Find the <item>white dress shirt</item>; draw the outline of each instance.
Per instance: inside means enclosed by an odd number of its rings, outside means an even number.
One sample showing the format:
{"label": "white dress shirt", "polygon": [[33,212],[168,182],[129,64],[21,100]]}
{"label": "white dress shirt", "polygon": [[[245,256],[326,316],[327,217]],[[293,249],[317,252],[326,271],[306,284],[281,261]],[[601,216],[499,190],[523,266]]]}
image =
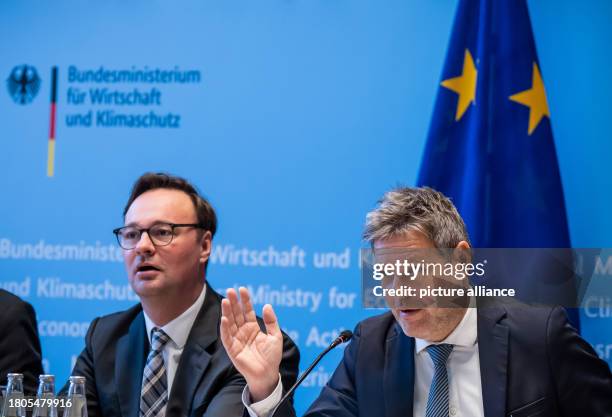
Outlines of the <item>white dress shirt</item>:
{"label": "white dress shirt", "polygon": [[280,372],[279,375],[279,381],[274,391],[266,398],[256,403],[251,403],[250,392],[249,394],[248,385],[243,389],[242,398],[243,404],[247,410],[250,417],[264,417],[269,415],[274,408],[280,401],[283,395],[283,389]]}
{"label": "white dress shirt", "polygon": [[429,345],[445,343],[455,345],[447,363],[447,368],[449,384],[449,417],[484,417],[482,392],[477,334],[477,319],[476,308],[467,308],[464,317],[454,330],[442,341],[435,343],[415,338],[415,350],[414,354],[415,374],[413,413],[415,417],[425,416],[427,402],[434,371],[434,364],[426,349]]}
{"label": "white dress shirt", "polygon": [[[414,417],[425,417],[427,401],[434,372],[433,362],[425,349],[430,345],[446,343],[455,345],[448,359],[447,366],[449,385],[449,417],[484,417],[483,401],[482,392],[477,334],[477,318],[476,309],[472,300],[471,307],[467,308],[463,318],[454,330],[442,341],[435,343],[415,338],[415,350],[414,354],[415,372],[413,411]],[[243,389],[242,401],[251,417],[263,417],[269,414],[282,397],[282,385],[279,374],[279,381],[273,393],[262,401],[252,404],[247,386]]]}
{"label": "white dress shirt", "polygon": [[[170,339],[164,346],[162,353],[164,364],[166,368],[167,382],[167,391],[169,396],[170,394],[173,382],[182,353],[189,334],[197,316],[203,304],[206,291],[206,283],[201,293],[194,303],[179,316],[160,328],[168,335]],[[159,327],[151,319],[143,310],[147,334],[149,342],[149,347],[151,344],[151,332],[154,327]]]}

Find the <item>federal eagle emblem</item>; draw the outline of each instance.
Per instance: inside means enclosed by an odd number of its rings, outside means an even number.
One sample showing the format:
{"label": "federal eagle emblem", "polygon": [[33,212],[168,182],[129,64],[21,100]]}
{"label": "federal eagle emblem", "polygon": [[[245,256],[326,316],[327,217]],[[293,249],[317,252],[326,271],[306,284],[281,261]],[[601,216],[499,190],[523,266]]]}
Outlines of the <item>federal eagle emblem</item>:
{"label": "federal eagle emblem", "polygon": [[7,87],[10,95],[16,103],[23,105],[28,104],[35,98],[40,88],[41,80],[35,68],[32,66],[24,64],[14,67],[7,80]]}

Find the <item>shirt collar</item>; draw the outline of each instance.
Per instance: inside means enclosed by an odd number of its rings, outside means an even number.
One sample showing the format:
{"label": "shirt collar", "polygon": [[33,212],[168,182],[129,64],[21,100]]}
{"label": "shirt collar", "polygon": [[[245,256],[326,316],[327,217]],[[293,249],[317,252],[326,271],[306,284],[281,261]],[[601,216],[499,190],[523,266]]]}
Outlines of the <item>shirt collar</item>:
{"label": "shirt collar", "polygon": [[[172,343],[174,343],[178,349],[183,349],[194,322],[203,304],[207,287],[205,282],[201,293],[192,305],[180,315],[161,328],[170,338]],[[151,344],[151,332],[154,327],[158,327],[149,317],[143,310],[148,340]]]}
{"label": "shirt collar", "polygon": [[415,351],[418,354],[430,345],[439,344],[451,344],[456,346],[469,347],[473,346],[477,341],[477,317],[474,299],[472,299],[462,319],[452,332],[443,340],[439,342],[432,342],[417,338],[415,338]]}

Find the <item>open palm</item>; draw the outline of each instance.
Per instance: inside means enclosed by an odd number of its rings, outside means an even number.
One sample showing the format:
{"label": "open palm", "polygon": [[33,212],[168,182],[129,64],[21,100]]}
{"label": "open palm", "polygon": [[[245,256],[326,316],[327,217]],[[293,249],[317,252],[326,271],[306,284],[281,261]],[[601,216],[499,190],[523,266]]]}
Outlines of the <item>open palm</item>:
{"label": "open palm", "polygon": [[235,290],[231,289],[227,290],[227,298],[222,301],[221,339],[230,359],[239,372],[245,377],[252,397],[256,400],[264,398],[271,393],[278,382],[279,367],[282,356],[283,338],[274,311],[270,305],[264,306],[263,315],[266,332],[261,331],[254,312],[248,291],[241,286],[239,301]]}

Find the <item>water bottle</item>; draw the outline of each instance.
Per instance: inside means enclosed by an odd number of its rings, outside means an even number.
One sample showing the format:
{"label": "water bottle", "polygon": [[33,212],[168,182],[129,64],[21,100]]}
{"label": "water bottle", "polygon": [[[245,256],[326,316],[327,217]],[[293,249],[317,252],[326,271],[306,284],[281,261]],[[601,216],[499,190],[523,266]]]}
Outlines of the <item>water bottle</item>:
{"label": "water bottle", "polygon": [[6,393],[3,406],[0,415],[2,417],[26,417],[25,406],[25,401],[23,389],[23,374],[15,373],[10,373],[7,375],[8,379],[6,389]]}
{"label": "water bottle", "polygon": [[85,377],[81,376],[71,376],[69,379],[70,383],[69,388],[68,395],[66,399],[66,406],[63,417],[88,417],[87,410],[85,383]]}
{"label": "water bottle", "polygon": [[57,408],[57,404],[55,396],[55,386],[54,381],[55,377],[52,375],[39,375],[39,385],[37,393],[37,397],[32,417],[58,417]]}

